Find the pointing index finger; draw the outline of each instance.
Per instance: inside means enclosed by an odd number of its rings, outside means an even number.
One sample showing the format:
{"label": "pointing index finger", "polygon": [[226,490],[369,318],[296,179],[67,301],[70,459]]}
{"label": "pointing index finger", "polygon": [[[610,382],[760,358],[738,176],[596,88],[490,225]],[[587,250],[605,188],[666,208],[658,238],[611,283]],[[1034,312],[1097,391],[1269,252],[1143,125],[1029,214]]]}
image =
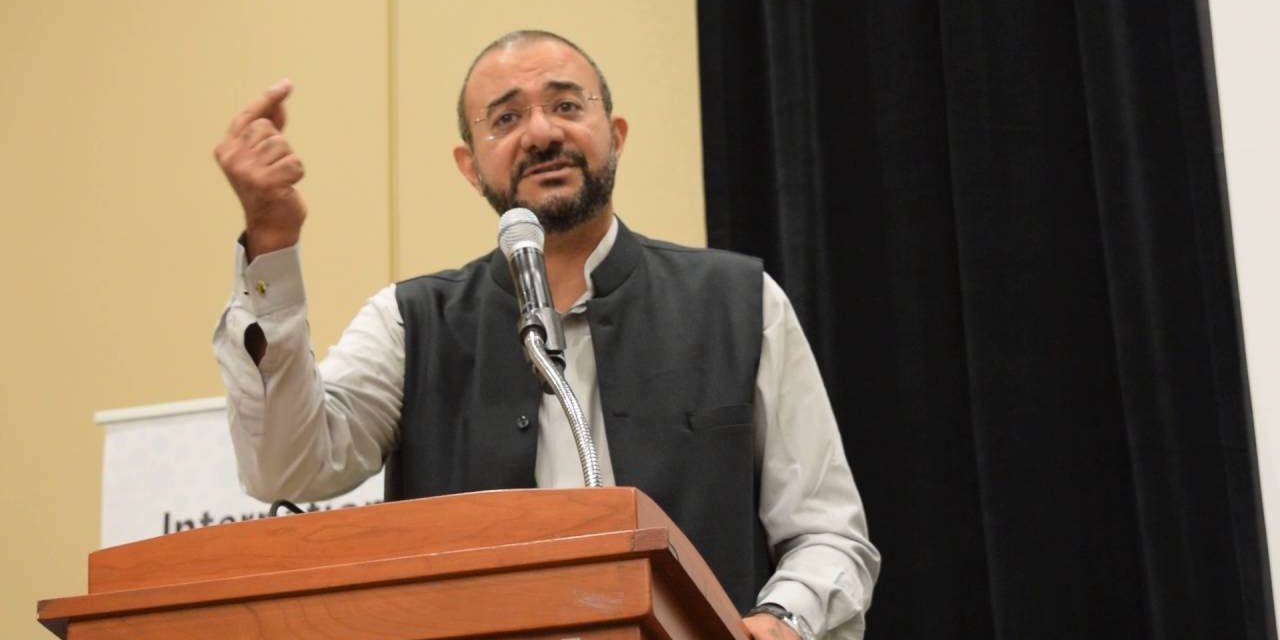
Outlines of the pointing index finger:
{"label": "pointing index finger", "polygon": [[291,93],[293,86],[289,79],[282,79],[273,85],[262,94],[251,101],[244,108],[233,120],[229,128],[228,133],[233,135],[238,134],[251,122],[260,118],[268,118],[275,124],[278,129],[283,129],[285,122],[285,114],[283,102]]}

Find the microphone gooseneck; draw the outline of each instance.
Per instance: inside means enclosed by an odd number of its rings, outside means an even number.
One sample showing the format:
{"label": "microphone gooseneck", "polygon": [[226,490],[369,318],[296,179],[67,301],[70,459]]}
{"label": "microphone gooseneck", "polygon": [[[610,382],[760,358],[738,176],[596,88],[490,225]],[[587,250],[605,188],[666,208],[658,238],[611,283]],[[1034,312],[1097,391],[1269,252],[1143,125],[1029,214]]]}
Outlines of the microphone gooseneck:
{"label": "microphone gooseneck", "polygon": [[545,385],[551,387],[568,419],[583,475],[584,487],[603,487],[596,450],[585,415],[574,393],[559,368],[545,352],[540,334],[534,330],[524,334],[525,353],[541,376]]}

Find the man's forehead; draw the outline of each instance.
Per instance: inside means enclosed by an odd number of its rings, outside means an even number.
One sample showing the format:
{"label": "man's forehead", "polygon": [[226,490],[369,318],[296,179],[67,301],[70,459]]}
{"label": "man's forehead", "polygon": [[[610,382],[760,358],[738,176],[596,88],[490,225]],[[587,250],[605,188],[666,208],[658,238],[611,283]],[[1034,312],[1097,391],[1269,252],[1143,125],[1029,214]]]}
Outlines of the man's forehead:
{"label": "man's forehead", "polygon": [[552,87],[549,82],[574,83],[593,93],[599,93],[598,81],[590,65],[579,52],[560,42],[548,39],[529,41],[519,41],[503,45],[483,55],[473,68],[464,93],[466,102],[471,107],[481,106],[490,99],[513,89],[538,93]]}

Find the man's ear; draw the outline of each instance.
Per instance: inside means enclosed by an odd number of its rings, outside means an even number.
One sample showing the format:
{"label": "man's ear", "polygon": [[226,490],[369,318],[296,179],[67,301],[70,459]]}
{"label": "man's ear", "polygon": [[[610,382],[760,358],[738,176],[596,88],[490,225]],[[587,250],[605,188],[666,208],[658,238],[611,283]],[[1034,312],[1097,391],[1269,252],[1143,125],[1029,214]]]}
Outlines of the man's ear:
{"label": "man's ear", "polygon": [[625,118],[619,117],[612,117],[612,129],[611,134],[613,138],[615,153],[620,156],[625,143],[629,127],[628,123]]}
{"label": "man's ear", "polygon": [[481,191],[475,163],[474,153],[468,145],[457,145],[453,150],[455,162],[460,172],[463,176],[473,187],[477,192]]}

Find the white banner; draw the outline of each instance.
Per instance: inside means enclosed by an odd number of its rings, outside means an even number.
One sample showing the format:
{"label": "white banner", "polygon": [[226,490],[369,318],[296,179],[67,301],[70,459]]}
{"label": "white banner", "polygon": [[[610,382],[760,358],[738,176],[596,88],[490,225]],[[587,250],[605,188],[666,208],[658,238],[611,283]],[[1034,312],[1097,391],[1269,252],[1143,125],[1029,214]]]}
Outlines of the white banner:
{"label": "white banner", "polygon": [[[167,404],[98,412],[94,420],[105,428],[101,544],[108,547],[194,528],[266,517],[270,506],[247,496],[240,487],[222,397]],[[384,496],[381,472],[347,495],[327,501],[297,505],[308,511],[326,510],[380,502]]]}

